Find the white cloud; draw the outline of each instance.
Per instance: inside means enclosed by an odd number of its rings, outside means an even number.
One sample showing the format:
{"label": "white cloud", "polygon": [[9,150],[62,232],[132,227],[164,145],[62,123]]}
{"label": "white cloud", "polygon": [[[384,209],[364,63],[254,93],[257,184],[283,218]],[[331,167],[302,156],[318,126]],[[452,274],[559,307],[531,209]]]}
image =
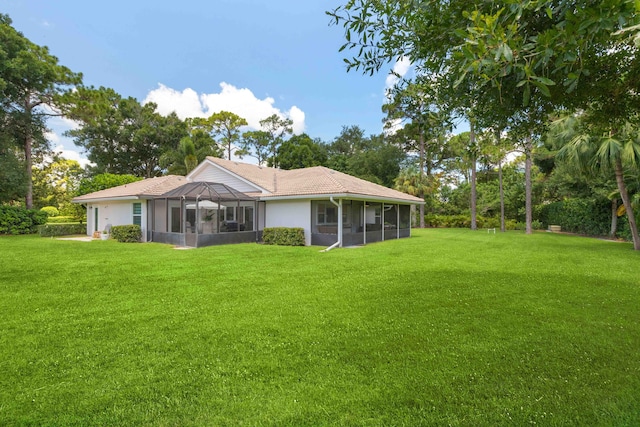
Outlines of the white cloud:
{"label": "white cloud", "polygon": [[402,57],[395,63],[393,68],[393,72],[388,74],[387,78],[386,76],[385,86],[387,90],[391,89],[400,79],[405,76],[410,69],[412,64],[410,60],[406,57]]}
{"label": "white cloud", "polygon": [[304,132],[305,126],[305,113],[296,106],[292,106],[288,111],[284,112],[274,106],[275,101],[271,96],[259,100],[249,88],[239,88],[222,81],[219,93],[197,94],[192,88],[186,88],[181,92],[161,84],[155,89],[149,92],[143,103],[152,102],[156,103],[158,112],[165,115],[175,111],[178,116],[183,119],[190,117],[207,117],[214,113],[221,111],[227,111],[232,112],[246,119],[250,128],[260,129],[259,121],[275,114],[284,117],[290,118],[293,122],[294,133],[298,134]]}
{"label": "white cloud", "polygon": [[71,150],[65,149],[64,145],[59,144],[54,148],[54,152],[58,152],[64,158],[68,160],[75,160],[84,168],[91,163],[76,150]]}

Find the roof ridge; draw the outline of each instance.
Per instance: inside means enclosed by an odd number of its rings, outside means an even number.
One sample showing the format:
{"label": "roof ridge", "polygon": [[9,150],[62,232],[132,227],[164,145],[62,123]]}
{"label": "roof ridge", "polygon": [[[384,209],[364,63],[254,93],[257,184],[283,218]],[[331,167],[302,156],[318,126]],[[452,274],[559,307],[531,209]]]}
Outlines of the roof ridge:
{"label": "roof ridge", "polygon": [[353,178],[357,178],[332,169],[324,166],[315,166],[320,169],[321,169],[326,176],[334,183],[340,187],[345,193],[349,192],[347,187],[345,186],[334,177],[332,176],[336,173],[349,176],[349,177]]}

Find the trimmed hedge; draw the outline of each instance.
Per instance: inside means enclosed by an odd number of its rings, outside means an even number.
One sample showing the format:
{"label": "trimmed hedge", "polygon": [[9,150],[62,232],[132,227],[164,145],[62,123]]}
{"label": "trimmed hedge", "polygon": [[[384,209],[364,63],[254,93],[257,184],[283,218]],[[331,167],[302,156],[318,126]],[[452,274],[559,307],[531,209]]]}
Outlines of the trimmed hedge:
{"label": "trimmed hedge", "polygon": [[273,245],[292,246],[305,246],[305,237],[303,228],[276,227],[264,228],[262,239],[265,244]]}
{"label": "trimmed hedge", "polygon": [[40,225],[38,228],[39,235],[42,237],[49,237],[82,234],[86,234],[86,225],[80,224],[49,224]]}
{"label": "trimmed hedge", "polygon": [[562,201],[549,204],[543,207],[541,213],[542,221],[545,226],[552,225],[560,225],[564,231],[581,234],[597,236],[603,236],[608,234],[610,230],[611,218],[611,206],[609,201],[605,200],[598,201],[579,199],[567,199]]}
{"label": "trimmed hedge", "polygon": [[33,209],[29,210],[21,207],[7,206],[0,206],[0,234],[10,234],[14,235],[23,234],[34,234],[38,232],[38,226],[47,223],[47,213],[42,211]]}
{"label": "trimmed hedge", "polygon": [[137,243],[141,241],[142,235],[141,227],[139,225],[135,225],[127,225],[113,226],[111,229],[111,237],[119,242],[126,243]]}
{"label": "trimmed hedge", "polygon": [[73,216],[60,216],[52,217],[50,216],[47,221],[48,224],[63,224],[61,223],[70,224],[77,223],[82,224],[84,221],[85,223],[84,218],[80,218]]}
{"label": "trimmed hedge", "polygon": [[[425,216],[425,224],[427,227],[438,228],[471,228],[471,219],[470,215],[434,215],[430,214]],[[476,224],[478,229],[489,228],[500,228],[500,219],[497,217],[485,217],[478,215],[476,217]],[[507,230],[513,230],[518,229],[518,223],[514,220],[505,220],[505,226]],[[541,223],[534,221],[533,228],[537,226],[542,227]]]}

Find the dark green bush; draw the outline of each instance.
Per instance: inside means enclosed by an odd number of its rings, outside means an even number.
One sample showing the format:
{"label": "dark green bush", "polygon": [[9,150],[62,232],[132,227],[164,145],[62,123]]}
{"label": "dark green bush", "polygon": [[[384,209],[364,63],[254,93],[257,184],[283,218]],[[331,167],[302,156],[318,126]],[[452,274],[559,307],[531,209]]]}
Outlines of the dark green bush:
{"label": "dark green bush", "polygon": [[47,219],[47,213],[39,210],[32,209],[28,210],[24,208],[11,206],[0,206],[0,234],[11,234],[15,235],[22,234],[35,234],[38,230],[38,226],[46,223]]}
{"label": "dark green bush", "polygon": [[142,235],[141,227],[139,225],[135,225],[127,225],[113,226],[111,229],[111,237],[119,242],[126,243],[136,243],[141,241]]}
{"label": "dark green bush", "polygon": [[552,225],[560,225],[563,231],[582,234],[598,236],[606,235],[610,232],[611,213],[610,202],[606,200],[567,199],[562,201],[549,204],[544,206],[541,212],[541,218],[545,227]]}
{"label": "dark green bush", "polygon": [[273,227],[271,228],[265,228],[263,232],[263,242],[266,244],[288,246],[305,246],[305,237],[303,228]]}
{"label": "dark green bush", "polygon": [[80,224],[55,224],[47,223],[49,224],[40,225],[38,228],[39,235],[42,237],[48,237],[69,235],[82,234],[86,234],[86,225]]}

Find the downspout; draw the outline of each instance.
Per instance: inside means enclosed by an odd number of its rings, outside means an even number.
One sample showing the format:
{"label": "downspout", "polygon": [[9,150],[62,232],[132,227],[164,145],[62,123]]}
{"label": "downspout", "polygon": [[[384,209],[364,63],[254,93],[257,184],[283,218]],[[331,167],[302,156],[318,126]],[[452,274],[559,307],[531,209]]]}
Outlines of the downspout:
{"label": "downspout", "polygon": [[337,234],[338,238],[337,242],[323,250],[320,252],[327,252],[336,247],[342,247],[342,225],[342,198],[337,203],[333,198],[333,196],[330,196],[330,202],[338,207],[338,227]]}

